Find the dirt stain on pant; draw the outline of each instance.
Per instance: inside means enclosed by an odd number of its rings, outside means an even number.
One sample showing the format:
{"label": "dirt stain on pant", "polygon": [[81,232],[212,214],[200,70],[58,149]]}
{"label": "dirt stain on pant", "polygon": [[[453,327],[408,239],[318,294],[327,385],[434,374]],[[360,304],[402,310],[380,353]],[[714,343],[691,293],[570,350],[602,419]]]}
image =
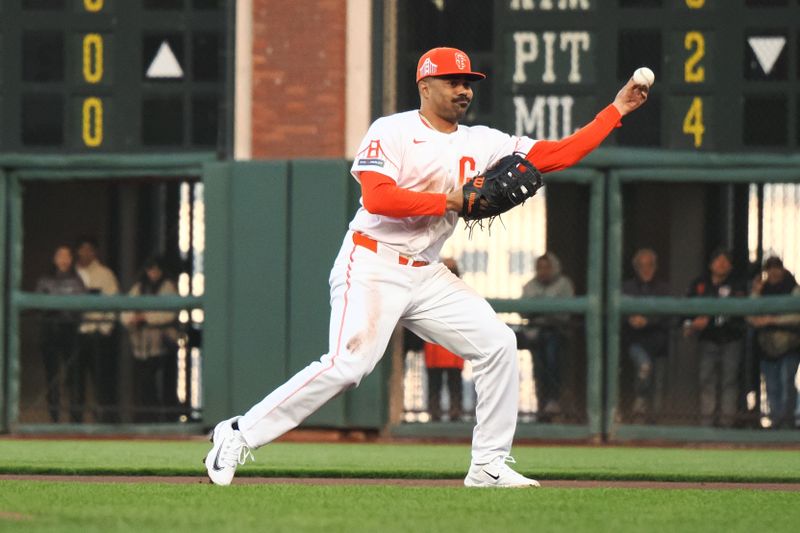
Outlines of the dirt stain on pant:
{"label": "dirt stain on pant", "polygon": [[366,294],[367,298],[366,306],[366,317],[367,323],[365,329],[352,336],[346,343],[346,350],[353,354],[366,355],[369,347],[373,345],[377,330],[377,325],[379,318],[381,309],[380,302],[380,295],[377,289],[373,286]]}
{"label": "dirt stain on pant", "polygon": [[358,352],[361,347],[363,343],[363,333],[359,333],[354,336],[347,342],[346,347],[347,351],[354,353]]}

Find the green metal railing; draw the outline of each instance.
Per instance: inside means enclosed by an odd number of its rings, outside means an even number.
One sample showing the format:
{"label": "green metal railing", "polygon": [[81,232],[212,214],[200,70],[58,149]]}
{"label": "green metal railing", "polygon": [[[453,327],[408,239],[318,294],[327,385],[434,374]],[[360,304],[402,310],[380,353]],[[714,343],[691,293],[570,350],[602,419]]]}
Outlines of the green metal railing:
{"label": "green metal railing", "polygon": [[622,317],[631,314],[685,315],[690,314],[721,314],[741,316],[776,313],[800,313],[800,299],[792,296],[763,298],[732,297],[723,299],[663,297],[633,298],[622,295],[623,227],[623,183],[636,182],[752,183],[800,183],[800,167],[761,166],[757,164],[800,162],[796,156],[730,156],[711,156],[686,159],[694,164],[694,168],[634,168],[610,171],[609,176],[609,193],[607,301],[606,382],[607,396],[604,434],[611,440],[657,439],[744,442],[800,442],[800,432],[789,430],[758,431],[750,429],[735,429],[686,426],[662,426],[627,424],[620,421],[618,415]]}
{"label": "green metal railing", "polygon": [[[212,154],[169,155],[160,156],[48,156],[8,155],[0,157],[0,176],[4,198],[0,205],[0,219],[8,225],[0,234],[2,249],[8,249],[8,255],[3,264],[8,266],[8,293],[0,292],[4,303],[0,310],[7,312],[6,328],[3,334],[5,351],[0,354],[6,362],[6,374],[0,376],[4,394],[0,398],[0,431],[12,429],[19,432],[40,431],[52,425],[30,424],[18,424],[20,383],[20,314],[25,310],[60,309],[82,311],[98,310],[111,311],[136,310],[175,310],[203,308],[203,298],[167,296],[149,296],[145,297],[88,295],[82,296],[60,296],[29,293],[21,289],[23,262],[23,185],[26,181],[37,180],[63,181],[68,180],[120,180],[143,177],[179,177],[202,178],[203,163],[214,159]],[[79,431],[91,433],[98,430],[95,424],[61,424],[57,431]],[[140,432],[146,429],[141,427],[116,426],[115,430],[122,431]]]}
{"label": "green metal railing", "polygon": [[[589,209],[588,268],[586,274],[587,295],[568,298],[556,298],[488,299],[494,310],[499,313],[541,313],[545,314],[568,313],[585,316],[585,324],[587,364],[586,371],[586,424],[547,423],[543,424],[519,422],[516,434],[518,438],[535,438],[581,440],[600,438],[603,430],[603,389],[602,385],[603,363],[602,323],[603,317],[603,272],[605,181],[602,173],[588,169],[571,169],[546,176],[548,183],[569,183],[583,185],[589,188]],[[423,424],[400,424],[390,429],[393,435],[419,437],[433,437],[440,436],[468,438],[472,431],[472,424],[457,422],[435,422]]]}
{"label": "green metal railing", "polygon": [[[564,312],[583,313],[585,320],[587,359],[586,378],[586,411],[588,422],[583,437],[600,438],[602,430],[602,409],[603,401],[602,378],[603,345],[602,341],[603,303],[603,278],[604,232],[605,184],[602,174],[596,171],[588,172],[578,169],[567,172],[557,173],[547,177],[550,182],[570,182],[588,185],[590,189],[588,223],[588,245],[587,292],[586,296],[567,299],[562,302],[550,302],[550,312]],[[537,429],[547,426],[534,426],[534,431],[518,431],[519,437],[535,436],[540,433]],[[557,438],[559,430],[566,429],[553,425],[549,431]],[[499,312],[501,307],[498,302],[494,304]],[[567,437],[578,436],[573,433],[564,435]],[[519,307],[517,311],[526,311],[525,307]],[[527,305],[535,303],[528,300]],[[534,302],[538,305],[544,302]]]}
{"label": "green metal railing", "polygon": [[[206,317],[203,340],[205,396],[215,399],[206,412],[209,422],[241,411],[316,356],[315,350],[327,340],[327,272],[352,211],[353,187],[344,161],[287,161],[215,162],[208,153],[191,156],[96,156],[66,157],[0,156],[0,249],[6,250],[7,284],[0,284],[0,327],[6,342],[0,346],[0,386],[0,430],[93,431],[91,426],[50,425],[28,426],[17,424],[19,393],[19,319],[22,312],[33,309],[103,310],[174,310],[204,308]],[[687,314],[718,313],[734,315],[800,312],[800,300],[793,297],[705,299],[669,298],[632,298],[621,295],[624,182],[765,183],[800,183],[800,156],[698,154],[610,149],[590,154],[585,167],[547,175],[548,183],[569,183],[589,187],[587,294],[578,297],[553,299],[489,300],[497,312],[571,313],[585,317],[586,353],[586,424],[519,424],[517,435],[521,438],[579,439],[655,439],[798,442],[800,432],[633,425],[617,421],[622,317],[628,314]],[[185,176],[204,180],[207,206],[207,284],[203,298],[159,297],[48,296],[21,291],[23,219],[22,186],[32,180],[125,180],[142,176],[173,177]],[[382,364],[362,386],[329,404],[310,423],[335,427],[383,427],[389,366]],[[389,429],[397,435],[467,437],[473,428],[468,424],[402,424]],[[114,431],[139,432],[149,430],[138,426],[115,426]],[[322,176],[329,187],[324,195],[314,193]]]}

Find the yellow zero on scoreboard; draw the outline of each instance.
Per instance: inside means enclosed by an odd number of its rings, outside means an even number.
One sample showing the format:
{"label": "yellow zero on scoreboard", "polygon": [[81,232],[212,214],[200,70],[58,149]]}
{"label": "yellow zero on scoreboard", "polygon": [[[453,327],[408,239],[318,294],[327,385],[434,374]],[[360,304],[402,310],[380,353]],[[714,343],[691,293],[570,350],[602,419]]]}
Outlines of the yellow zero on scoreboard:
{"label": "yellow zero on scoreboard", "polygon": [[[84,82],[92,85],[102,82],[104,74],[104,44],[103,35],[96,33],[84,34],[82,45],[82,73]],[[92,96],[84,98],[81,108],[81,135],[83,143],[86,147],[93,148],[101,147],[103,140],[103,102],[99,97]],[[90,2],[86,0],[85,5],[87,10],[91,11],[90,7],[94,7],[98,10],[102,8],[102,2]]]}
{"label": "yellow zero on scoreboard", "polygon": [[92,148],[96,148],[102,145],[103,139],[103,102],[100,98],[92,96],[84,99],[82,106],[82,139],[85,146]]}
{"label": "yellow zero on scoreboard", "polygon": [[103,62],[104,54],[104,43],[102,35],[94,33],[84,35],[82,48],[83,66],[82,70],[83,74],[83,78],[86,83],[93,84],[99,83],[102,79],[104,74]]}
{"label": "yellow zero on scoreboard", "polygon": [[83,0],[84,9],[88,12],[95,13],[99,12],[103,9],[104,5],[104,0]]}

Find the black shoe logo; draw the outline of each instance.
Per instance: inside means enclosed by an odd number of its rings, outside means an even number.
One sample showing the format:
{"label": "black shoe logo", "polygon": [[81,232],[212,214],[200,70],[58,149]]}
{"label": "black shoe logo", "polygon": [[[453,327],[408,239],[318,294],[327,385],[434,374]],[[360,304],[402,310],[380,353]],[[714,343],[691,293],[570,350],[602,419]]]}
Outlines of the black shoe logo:
{"label": "black shoe logo", "polygon": [[496,475],[493,475],[484,469],[485,470],[482,470],[484,473],[496,481],[499,479],[499,474],[495,476]]}
{"label": "black shoe logo", "polygon": [[219,459],[221,452],[222,446],[220,446],[215,457],[214,462],[212,467],[214,471],[220,471],[224,468],[220,466],[219,467],[218,460]]}

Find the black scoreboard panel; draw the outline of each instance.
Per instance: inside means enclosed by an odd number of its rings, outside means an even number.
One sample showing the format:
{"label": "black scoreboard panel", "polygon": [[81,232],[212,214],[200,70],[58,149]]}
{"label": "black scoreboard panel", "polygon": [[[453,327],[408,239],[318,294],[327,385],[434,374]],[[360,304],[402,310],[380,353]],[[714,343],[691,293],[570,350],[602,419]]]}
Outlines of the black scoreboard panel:
{"label": "black scoreboard panel", "polygon": [[216,149],[228,123],[223,117],[226,65],[225,0],[0,0],[0,152],[89,152],[196,151]]}
{"label": "black scoreboard panel", "polygon": [[619,145],[710,151],[797,150],[800,143],[800,0],[496,0],[493,5],[493,80],[478,84],[478,99],[484,96],[484,83],[490,82],[494,109],[491,124],[510,132],[541,138],[561,138],[592,119],[639,66],[649,66],[656,73],[656,84],[647,105],[624,120],[624,126],[608,141]]}
{"label": "black scoreboard panel", "polygon": [[479,2],[468,0],[410,0],[399,3],[398,62],[398,109],[408,109],[419,105],[412,75],[419,55],[432,46],[451,45],[469,51],[474,67],[490,75],[477,86],[478,98],[465,119],[467,123],[485,123],[508,131],[540,138],[562,137],[588,121],[606,104],[637,67],[647,65],[656,72],[656,85],[646,106],[624,120],[625,127],[617,131],[605,144],[705,151],[797,150],[800,140],[800,0],[499,0]]}

